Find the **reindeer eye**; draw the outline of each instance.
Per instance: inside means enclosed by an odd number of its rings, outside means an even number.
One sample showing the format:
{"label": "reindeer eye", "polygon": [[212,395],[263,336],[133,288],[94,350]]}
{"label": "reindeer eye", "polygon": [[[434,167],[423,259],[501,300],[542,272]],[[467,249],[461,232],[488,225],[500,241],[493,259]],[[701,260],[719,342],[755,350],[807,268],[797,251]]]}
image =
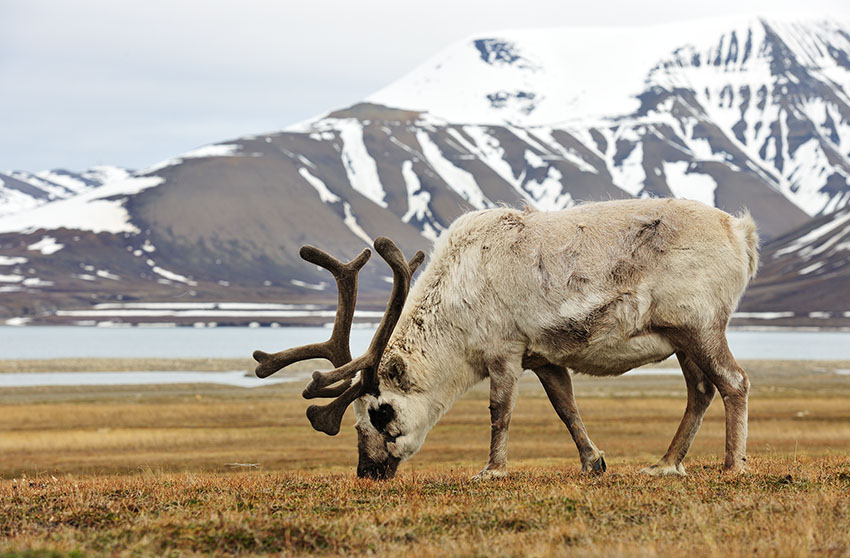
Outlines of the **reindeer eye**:
{"label": "reindeer eye", "polygon": [[371,424],[379,431],[383,431],[386,427],[388,423],[392,421],[395,416],[395,409],[389,404],[385,403],[376,408],[368,410]]}

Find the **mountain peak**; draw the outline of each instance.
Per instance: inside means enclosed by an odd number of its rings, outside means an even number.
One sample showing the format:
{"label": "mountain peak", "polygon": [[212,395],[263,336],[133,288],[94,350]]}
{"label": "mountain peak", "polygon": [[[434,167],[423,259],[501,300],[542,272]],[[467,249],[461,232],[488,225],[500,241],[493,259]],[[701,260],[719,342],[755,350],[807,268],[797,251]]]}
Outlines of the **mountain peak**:
{"label": "mountain peak", "polygon": [[672,58],[678,61],[684,53],[694,54],[713,65],[718,62],[743,64],[761,54],[765,40],[779,36],[789,50],[775,53],[775,64],[782,64],[788,52],[807,66],[832,65],[850,57],[846,27],[823,19],[794,19],[790,16],[768,17],[747,16],[672,23],[653,26],[607,27],[572,27],[498,31],[474,35],[452,45],[403,77],[366,98],[368,102],[426,112],[451,122],[478,124],[552,125],[559,123],[584,122],[630,114],[639,108],[637,97],[646,87],[656,69]]}

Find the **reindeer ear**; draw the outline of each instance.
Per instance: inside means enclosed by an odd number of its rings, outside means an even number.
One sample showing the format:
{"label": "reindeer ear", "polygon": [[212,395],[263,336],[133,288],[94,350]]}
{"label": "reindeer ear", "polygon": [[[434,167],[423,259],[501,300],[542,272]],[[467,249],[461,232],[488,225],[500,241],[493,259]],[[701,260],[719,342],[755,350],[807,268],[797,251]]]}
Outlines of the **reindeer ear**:
{"label": "reindeer ear", "polygon": [[399,360],[395,360],[389,365],[387,374],[389,379],[394,382],[397,383],[406,372],[404,362]]}
{"label": "reindeer ear", "polygon": [[389,363],[386,369],[386,379],[403,391],[406,392],[410,390],[410,381],[407,372],[407,367],[406,363],[402,358],[394,357]]}
{"label": "reindeer ear", "polygon": [[379,431],[384,431],[386,427],[395,417],[395,410],[390,404],[384,403],[377,408],[369,409],[368,414],[369,412],[370,421],[375,428]]}

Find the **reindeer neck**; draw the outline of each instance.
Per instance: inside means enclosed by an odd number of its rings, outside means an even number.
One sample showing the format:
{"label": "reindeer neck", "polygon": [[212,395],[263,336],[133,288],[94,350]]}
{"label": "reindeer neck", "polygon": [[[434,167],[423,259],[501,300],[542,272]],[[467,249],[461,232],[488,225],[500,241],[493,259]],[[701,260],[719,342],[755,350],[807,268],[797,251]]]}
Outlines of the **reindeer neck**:
{"label": "reindeer neck", "polygon": [[464,393],[481,378],[469,361],[467,332],[472,319],[471,310],[453,300],[445,298],[446,282],[451,279],[431,264],[413,286],[392,340],[393,345],[406,354],[416,366],[411,366],[411,371],[415,376],[410,378],[412,384],[423,392],[436,392],[447,401],[451,401]]}

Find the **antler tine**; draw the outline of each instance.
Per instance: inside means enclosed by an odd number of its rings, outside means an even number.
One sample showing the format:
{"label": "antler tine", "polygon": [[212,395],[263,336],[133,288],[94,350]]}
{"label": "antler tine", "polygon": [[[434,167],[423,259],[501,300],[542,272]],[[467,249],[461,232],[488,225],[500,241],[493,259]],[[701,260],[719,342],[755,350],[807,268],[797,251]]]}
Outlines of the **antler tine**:
{"label": "antler tine", "polygon": [[326,405],[322,406],[312,405],[308,408],[306,413],[309,420],[314,429],[329,435],[334,436],[339,432],[343,416],[348,406],[356,399],[362,395],[362,380],[346,389],[337,399]]}
{"label": "antler tine", "polygon": [[408,262],[408,265],[411,278],[416,271],[423,262],[425,258],[425,255],[423,251],[419,250],[414,255]]}
{"label": "antler tine", "polygon": [[420,252],[413,256],[409,265],[401,251],[393,241],[385,237],[380,237],[375,240],[374,246],[376,250],[392,269],[393,275],[393,286],[387,308],[367,351],[367,355],[372,355],[376,367],[400,316],[409,290],[412,274],[411,267],[418,267],[424,257],[423,253],[420,259]]}
{"label": "antler tine", "polygon": [[320,398],[334,398],[339,396],[347,390],[352,385],[353,377],[347,378],[338,385],[315,390],[309,392],[306,388],[302,394],[305,399]]}
{"label": "antler tine", "polygon": [[359,371],[370,364],[369,355],[368,353],[330,371],[323,372],[318,370],[313,372],[312,380],[305,389],[302,394],[303,398],[309,399],[324,396],[319,394],[322,389],[343,380],[351,380],[356,374]]}
{"label": "antler tine", "polygon": [[295,362],[315,358],[326,358],[336,367],[340,367],[351,361],[349,341],[357,294],[357,276],[359,271],[372,255],[368,248],[363,250],[359,255],[348,263],[344,263],[325,252],[308,244],[300,249],[300,258],[330,271],[336,280],[338,293],[338,305],[333,329],[330,337],[327,341],[297,347],[271,354],[256,350],[252,355],[258,363],[255,372],[258,377],[264,378]]}

